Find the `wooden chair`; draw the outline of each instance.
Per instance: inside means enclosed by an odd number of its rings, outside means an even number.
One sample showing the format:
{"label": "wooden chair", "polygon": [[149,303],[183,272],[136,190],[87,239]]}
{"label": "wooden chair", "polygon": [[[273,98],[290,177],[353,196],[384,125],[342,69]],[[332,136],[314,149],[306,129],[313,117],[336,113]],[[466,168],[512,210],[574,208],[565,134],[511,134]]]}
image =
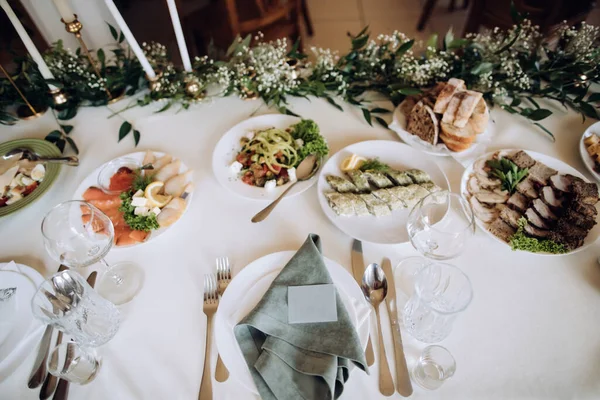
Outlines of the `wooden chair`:
{"label": "wooden chair", "polygon": [[[594,1],[590,0],[514,0],[515,7],[535,24],[540,26],[541,33],[549,33],[565,20],[569,24],[574,25],[584,21],[594,6]],[[482,27],[492,29],[496,27],[503,29],[508,29],[514,25],[510,12],[511,0],[474,0],[465,27],[464,33],[476,33]]]}
{"label": "wooden chair", "polygon": [[209,43],[213,43],[217,48],[226,49],[236,36],[244,37],[249,34],[255,34],[259,31],[263,33],[267,41],[285,37],[290,38],[292,42],[302,38],[301,27],[301,18],[305,22],[307,33],[312,37],[313,29],[305,0],[217,0],[212,2],[205,8],[191,15],[187,19],[196,41],[207,47]]}
{"label": "wooden chair", "polygon": [[[417,25],[417,29],[420,33],[424,29],[431,16],[432,13],[437,3],[437,0],[426,0],[425,4],[424,4],[422,12]],[[450,0],[448,11],[453,12],[456,8],[456,0]],[[469,0],[463,0],[463,4],[461,8],[466,9],[469,5]]]}

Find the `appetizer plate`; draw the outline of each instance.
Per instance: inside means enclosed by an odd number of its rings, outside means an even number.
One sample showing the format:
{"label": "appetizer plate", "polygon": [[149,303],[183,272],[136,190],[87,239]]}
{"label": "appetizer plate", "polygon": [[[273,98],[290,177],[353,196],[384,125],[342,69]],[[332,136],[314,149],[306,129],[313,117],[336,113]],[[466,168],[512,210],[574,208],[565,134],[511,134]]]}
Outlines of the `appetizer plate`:
{"label": "appetizer plate", "polygon": [[[237,380],[247,389],[259,395],[233,331],[235,326],[257,305],[281,270],[296,253],[295,251],[285,251],[268,255],[256,260],[244,268],[231,282],[220,301],[215,320],[215,335],[218,351],[224,363],[230,372],[232,377]],[[357,331],[362,345],[365,349],[369,335],[369,324],[370,308],[366,303],[360,288],[352,277],[343,267],[331,260],[324,258],[326,266],[354,325]]]}
{"label": "appetizer plate", "polygon": [[388,127],[395,132],[400,138],[404,142],[410,146],[427,154],[437,156],[466,156],[477,151],[485,151],[485,148],[491,140],[491,134],[489,129],[477,136],[473,145],[465,151],[457,152],[450,151],[444,144],[433,145],[424,141],[418,137],[409,132],[405,129],[407,121],[405,116],[400,109],[400,107],[395,108],[392,121]]}
{"label": "appetizer plate", "polygon": [[600,122],[596,122],[585,130],[580,140],[579,147],[580,154],[583,162],[585,166],[590,173],[596,180],[600,181],[600,174],[594,170],[595,162],[589,154],[586,147],[584,140],[589,137],[593,135],[600,135]]}
{"label": "appetizer plate", "polygon": [[[556,170],[561,174],[570,174],[580,178],[587,182],[591,182],[587,178],[574,168],[562,161],[544,154],[539,153],[528,150],[524,150],[535,160],[541,162],[547,166]],[[531,253],[540,256],[562,256],[576,253],[584,249],[597,240],[600,235],[600,224],[597,224],[588,234],[582,246],[570,252],[561,254],[541,253]],[[465,170],[461,179],[460,191],[463,197],[468,200],[468,195],[467,184],[469,177],[473,172],[473,167],[476,161],[482,158],[490,158],[496,151],[485,154],[480,157],[468,166]],[[504,244],[508,247],[508,244],[487,230],[487,224],[475,216],[476,222],[480,229],[497,241]],[[497,151],[505,152],[514,152],[522,149],[502,149]],[[600,210],[600,203],[595,207]]]}
{"label": "appetizer plate", "polygon": [[434,159],[415,150],[407,145],[392,141],[376,140],[357,143],[346,147],[332,156],[323,167],[318,181],[318,198],[324,212],[331,221],[343,232],[354,238],[364,241],[381,244],[395,244],[404,243],[409,241],[406,225],[410,209],[394,210],[390,216],[377,217],[373,216],[353,217],[338,216],[330,207],[324,193],[332,190],[325,178],[326,175],[344,176],[339,167],[345,158],[354,154],[370,159],[377,158],[382,162],[398,170],[419,169],[429,174],[433,182],[443,190],[449,190],[449,183],[446,176],[436,163]]}
{"label": "appetizer plate", "polygon": [[[77,200],[83,199],[83,194],[89,187],[94,186],[98,187],[98,176],[101,170],[109,163],[115,160],[124,158],[136,161],[141,167],[146,151],[142,151],[140,152],[131,153],[120,157],[118,157],[103,164],[97,168],[83,180],[75,192],[72,199]],[[126,246],[113,246],[113,249],[129,248],[141,245],[159,236],[178,222],[177,220],[175,223],[168,227],[155,230],[151,232],[147,239],[143,242]],[[187,196],[185,200],[187,205],[183,214],[180,219],[184,216],[188,209],[192,199],[194,192],[192,191],[189,196]],[[189,169],[182,160],[179,173],[183,173]],[[167,153],[156,151],[154,151],[155,156],[159,158],[165,155]]]}
{"label": "appetizer plate", "polygon": [[[22,209],[35,201],[39,198],[52,186],[60,171],[61,165],[54,163],[52,164],[44,164],[46,171],[44,178],[38,187],[32,192],[21,200],[7,206],[0,207],[0,217],[2,217]],[[17,147],[24,147],[32,150],[42,156],[54,157],[61,156],[61,153],[55,145],[44,140],[38,139],[20,139],[0,144],[0,156]]]}
{"label": "appetizer plate", "polygon": [[[263,200],[272,201],[278,198],[287,188],[291,183],[279,186],[272,190],[269,190],[259,187],[252,186],[243,182],[238,174],[231,171],[230,166],[235,160],[238,153],[241,148],[240,139],[250,132],[275,127],[273,128],[285,129],[301,121],[301,119],[293,116],[278,114],[269,114],[251,118],[244,121],[231,128],[221,139],[218,143],[213,153],[213,170],[216,178],[220,184],[232,192],[243,197],[254,200]],[[317,180],[316,175],[309,180],[296,184],[286,196],[287,199],[305,191],[313,185]]]}

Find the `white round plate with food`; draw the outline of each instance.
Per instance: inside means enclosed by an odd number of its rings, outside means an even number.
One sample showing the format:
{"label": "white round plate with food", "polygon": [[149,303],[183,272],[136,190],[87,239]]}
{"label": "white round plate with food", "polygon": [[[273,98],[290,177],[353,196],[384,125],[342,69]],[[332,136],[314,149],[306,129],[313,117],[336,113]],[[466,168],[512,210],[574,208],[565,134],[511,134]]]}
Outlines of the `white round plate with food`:
{"label": "white round plate with food", "polygon": [[[247,199],[272,201],[276,199],[286,190],[290,183],[287,177],[280,176],[284,179],[274,187],[264,182],[268,180],[274,183],[280,179],[266,178],[273,173],[267,169],[266,164],[260,164],[264,159],[260,160],[258,154],[255,161],[247,157],[244,165],[240,164],[238,156],[245,145],[241,143],[256,139],[259,132],[274,128],[278,130],[285,130],[304,120],[297,117],[279,114],[269,114],[250,118],[236,125],[224,134],[216,146],[213,155],[213,170],[216,178],[220,184],[232,192]],[[300,194],[312,186],[317,180],[316,176],[306,181],[300,182],[294,186],[286,196],[288,198]],[[251,171],[254,165],[258,166],[263,165],[265,170],[268,175],[263,178],[253,178]],[[279,170],[287,176],[287,168],[274,166]],[[291,147],[303,144],[298,142],[292,137]],[[299,151],[298,148],[291,150],[287,144],[284,151]],[[245,183],[246,172],[249,172],[250,179]],[[299,156],[297,162],[301,161]],[[249,168],[248,164],[253,164]]]}
{"label": "white round plate with food", "polygon": [[[193,172],[182,161],[163,152],[149,151],[131,153],[112,160],[98,167],[83,180],[75,192],[73,200],[84,200],[94,205],[110,217],[115,227],[115,248],[132,247],[149,241],[161,235],[185,214],[193,195]],[[149,217],[153,212],[159,226],[146,233],[140,230],[131,229],[125,222],[122,212],[117,210],[122,203],[119,191],[109,192],[100,188],[101,184],[108,185],[120,168],[139,168],[147,164],[153,164],[157,166],[152,172],[154,176],[153,181],[159,180],[164,183],[164,188],[154,182],[146,187],[154,187],[161,193],[151,194],[134,194],[131,198],[131,205],[130,214],[135,215],[142,206],[142,217]],[[134,202],[136,196],[146,200],[146,204],[138,206]],[[167,187],[172,194],[162,197]],[[148,202],[147,195],[156,200],[152,203]],[[157,206],[161,211],[153,211]]]}
{"label": "white round plate with food", "polygon": [[387,126],[398,135],[404,143],[429,155],[446,157],[447,156],[467,156],[478,151],[485,151],[485,147],[491,142],[491,133],[489,128],[485,130],[482,134],[477,135],[473,145],[467,150],[456,152],[449,150],[445,144],[441,143],[434,145],[425,141],[409,132],[406,129],[407,120],[399,106],[394,110],[392,122]]}
{"label": "white round plate with food", "polygon": [[[591,227],[590,231],[572,231],[579,234],[577,240],[580,245],[575,248],[566,248],[566,252],[553,253],[542,251],[536,246],[537,252],[519,248],[516,250],[531,252],[537,255],[550,256],[557,256],[579,252],[597,240],[600,235],[600,224],[593,225],[600,207],[599,203],[582,206],[574,198],[573,189],[570,183],[577,179],[589,188],[590,182],[579,171],[560,160],[537,152],[514,149],[505,149],[483,155],[465,169],[461,181],[461,193],[470,202],[474,209],[478,226],[494,239],[509,246],[510,239],[514,233],[516,221],[524,216],[531,233],[527,231],[527,237],[540,239],[537,243],[542,243],[546,239],[558,237],[555,233],[564,232],[561,224],[579,228],[573,221],[572,209],[577,209]],[[528,164],[523,158],[517,159],[514,155],[523,152],[537,163],[528,168],[528,172],[520,183],[524,185],[508,196],[509,200],[505,201],[507,194],[499,189],[490,196],[489,191],[493,190],[482,188],[481,182],[485,181],[485,177],[481,180],[469,180],[488,173],[490,167],[486,167],[486,161],[495,158],[509,156],[520,167],[524,167]],[[501,214],[504,222],[511,221],[512,228],[499,233],[508,239],[506,241],[490,231],[490,227],[499,232],[493,225],[499,218]],[[499,202],[500,206],[483,202],[490,199]],[[476,202],[472,198],[471,193],[479,191],[481,197],[475,196]],[[542,164],[551,170],[538,169],[537,162]],[[488,175],[492,183],[496,184],[500,181]],[[570,175],[573,177],[557,179],[564,175]],[[539,183],[549,177],[546,185]],[[530,193],[527,197],[517,193]],[[598,195],[596,185],[595,192],[594,197]],[[499,222],[505,228],[510,223],[503,224]],[[558,174],[553,174],[552,170],[556,170]]]}
{"label": "white round plate with food", "polygon": [[[217,347],[223,362],[230,372],[232,377],[242,384],[245,388],[258,394],[257,390],[242,353],[234,335],[234,328],[258,303],[279,273],[296,253],[295,251],[284,251],[265,256],[251,263],[241,270],[231,282],[221,300],[215,319],[215,335]],[[350,274],[341,266],[335,262],[324,257],[325,264],[345,306],[351,321],[356,328],[363,348],[367,345],[370,327],[369,322],[370,308],[366,303],[360,288]]]}
{"label": "white round plate with food", "polygon": [[[585,130],[580,140],[579,147],[581,157],[584,164],[590,173],[595,179],[600,181],[600,173],[596,169],[596,162],[588,150],[588,143],[591,145],[596,143],[596,139],[592,138],[593,136],[597,137],[597,144],[592,150],[593,153],[597,155],[598,159],[600,160],[600,122],[596,122]],[[600,166],[600,161],[598,163]]]}
{"label": "white round plate with food", "polygon": [[[338,228],[351,237],[368,242],[382,244],[396,244],[409,242],[406,224],[410,210],[419,199],[429,194],[429,189],[425,189],[412,178],[401,181],[407,170],[417,170],[423,175],[423,183],[429,180],[439,189],[449,190],[449,183],[446,176],[432,157],[423,154],[404,144],[392,141],[377,140],[356,143],[347,147],[332,155],[323,167],[318,184],[318,198],[324,213]],[[392,171],[384,173],[385,177],[380,177],[379,174],[368,173],[367,183],[361,186],[361,173],[353,178],[341,169],[342,163],[354,154],[369,160],[376,160],[390,167]],[[345,185],[350,182],[350,192],[359,192],[360,201],[356,202],[356,197],[350,196],[353,203],[349,206],[357,211],[357,216],[344,211],[345,204],[337,204],[333,196],[340,197],[344,203],[348,196],[340,196],[348,193],[338,192],[343,189],[338,183]],[[382,179],[381,186],[393,191],[392,196],[386,191],[382,192],[372,183]],[[337,189],[333,187],[328,179],[333,176],[338,182],[333,182]],[[399,174],[394,181],[388,173]]]}

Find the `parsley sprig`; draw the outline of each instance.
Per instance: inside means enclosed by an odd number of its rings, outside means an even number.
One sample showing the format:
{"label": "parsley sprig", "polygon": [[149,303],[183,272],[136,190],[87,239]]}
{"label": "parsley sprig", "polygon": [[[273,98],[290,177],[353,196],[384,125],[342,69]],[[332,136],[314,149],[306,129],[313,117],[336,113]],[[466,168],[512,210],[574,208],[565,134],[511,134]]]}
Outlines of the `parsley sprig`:
{"label": "parsley sprig", "polygon": [[362,164],[359,168],[362,171],[375,171],[384,172],[390,170],[390,166],[380,161],[378,161],[380,160],[376,158],[374,159],[369,159]]}
{"label": "parsley sprig", "polygon": [[501,158],[498,160],[488,160],[486,164],[491,168],[490,175],[500,179],[502,188],[512,194],[516,189],[517,184],[523,180],[528,174],[528,168],[520,168],[510,160],[505,158]]}

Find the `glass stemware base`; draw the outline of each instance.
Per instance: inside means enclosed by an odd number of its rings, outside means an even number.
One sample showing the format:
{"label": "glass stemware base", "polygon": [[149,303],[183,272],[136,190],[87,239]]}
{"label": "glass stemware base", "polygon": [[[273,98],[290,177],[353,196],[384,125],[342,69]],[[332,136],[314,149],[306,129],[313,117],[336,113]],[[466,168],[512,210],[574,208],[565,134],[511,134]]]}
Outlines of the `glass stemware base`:
{"label": "glass stemware base", "polygon": [[99,280],[96,285],[96,289],[101,296],[116,305],[122,305],[131,301],[139,292],[143,286],[144,278],[144,270],[138,265],[131,262],[121,262],[112,265],[101,275]]}

